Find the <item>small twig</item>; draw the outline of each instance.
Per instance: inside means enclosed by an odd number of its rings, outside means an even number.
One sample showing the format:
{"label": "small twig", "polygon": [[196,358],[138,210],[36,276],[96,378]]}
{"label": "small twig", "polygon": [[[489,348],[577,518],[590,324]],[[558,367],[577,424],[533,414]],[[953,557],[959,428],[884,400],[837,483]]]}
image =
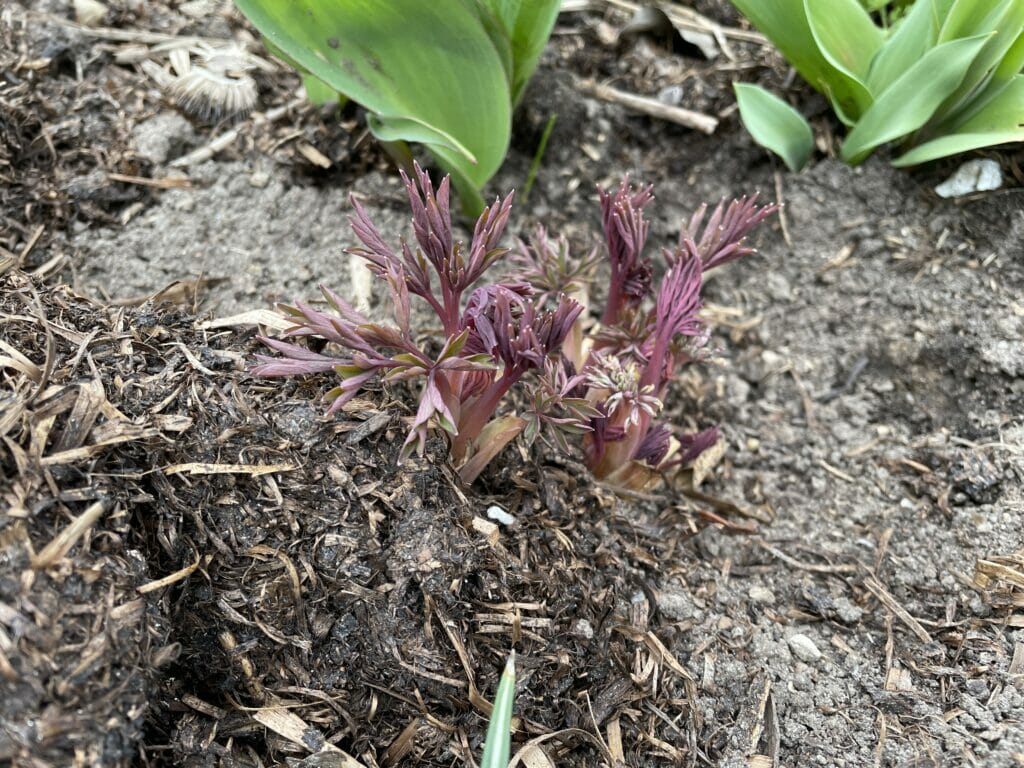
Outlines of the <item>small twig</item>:
{"label": "small twig", "polygon": [[826,565],[822,565],[802,562],[788,555],[776,548],[763,541],[757,541],[760,547],[788,565],[797,569],[817,573],[853,573],[859,570],[858,566],[854,564]]}
{"label": "small twig", "polygon": [[924,642],[931,642],[931,636],[918,620],[911,615],[886,589],[873,575],[867,575],[864,580],[864,585],[885,607],[920,639]]}
{"label": "small twig", "polygon": [[65,528],[41,551],[32,559],[32,566],[37,569],[49,567],[63,558],[85,533],[89,529],[97,522],[107,509],[106,501],[101,500],[94,503],[75,519]]}
{"label": "small twig", "polygon": [[19,268],[25,263],[25,261],[37,243],[44,231],[44,225],[39,225],[32,234],[27,242],[17,257],[17,264]]}
{"label": "small twig", "polygon": [[842,480],[849,483],[855,483],[856,479],[850,475],[829,464],[824,459],[819,459],[818,464],[829,473]]}
{"label": "small twig", "polygon": [[577,84],[581,90],[604,100],[618,104],[653,117],[675,123],[709,135],[715,133],[719,120],[707,114],[665,104],[655,99],[640,96],[613,88],[607,85],[588,80],[580,80]]}
{"label": "small twig", "polygon": [[867,367],[869,360],[867,356],[860,356],[855,362],[843,384],[830,390],[817,398],[818,402],[825,403],[829,402],[850,391],[862,373]]}
{"label": "small twig", "polygon": [[[723,44],[721,38],[730,38],[758,44],[767,47],[772,46],[765,36],[757,32],[731,27],[724,27],[693,10],[677,4],[663,4],[662,8],[673,24],[698,31],[711,32],[719,41],[719,45],[723,47],[723,51],[730,59],[734,58]],[[604,0],[607,4],[628,11],[635,12],[643,6],[626,0]]]}
{"label": "small twig", "polygon": [[186,189],[191,187],[191,180],[185,177],[173,177],[158,179],[114,173],[108,173],[107,178],[112,181],[115,181],[160,189]]}
{"label": "small twig", "polygon": [[776,171],[774,174],[774,180],[776,195],[776,201],[778,205],[778,214],[780,225],[784,240],[788,247],[792,248],[792,242],[789,230],[784,202],[782,180],[780,172]]}
{"label": "small twig", "polygon": [[797,373],[794,368],[790,366],[788,370],[798,390],[801,400],[805,416],[805,420],[809,429],[816,429],[817,425],[814,413],[814,406],[813,401],[809,394],[800,377]]}
{"label": "small twig", "polygon": [[284,105],[279,106],[264,113],[256,113],[246,122],[212,138],[207,144],[169,163],[170,167],[181,167],[191,165],[211,159],[215,154],[231,145],[250,124],[270,123],[279,120],[290,111],[299,107],[306,101],[302,98],[297,98]]}

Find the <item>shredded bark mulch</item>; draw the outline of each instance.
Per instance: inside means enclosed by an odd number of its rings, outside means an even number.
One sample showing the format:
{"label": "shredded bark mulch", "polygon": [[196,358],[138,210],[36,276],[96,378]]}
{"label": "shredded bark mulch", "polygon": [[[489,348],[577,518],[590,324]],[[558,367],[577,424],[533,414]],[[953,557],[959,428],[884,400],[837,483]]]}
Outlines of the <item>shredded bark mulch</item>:
{"label": "shredded bark mulch", "polygon": [[[262,765],[261,760],[328,752],[345,765],[392,765],[434,754],[477,755],[498,673],[510,649],[520,650],[520,735],[541,737],[553,755],[561,742],[593,762],[615,754],[593,734],[612,728],[631,744],[643,742],[636,702],[647,699],[675,715],[669,726],[696,741],[701,718],[691,706],[693,679],[667,649],[682,627],[657,615],[649,576],[699,525],[684,505],[659,504],[660,517],[645,515],[589,481],[571,462],[539,468],[522,456],[484,478],[489,497],[459,487],[438,438],[423,459],[396,466],[407,410],[384,395],[351,403],[341,419],[324,419],[316,400],[322,381],[272,386],[244,374],[255,343],[251,333],[216,327],[172,307],[104,308],[12,270],[0,286],[0,352],[6,388],[0,422],[5,514],[0,666],[11,692],[0,703],[0,757],[35,764],[128,765],[139,752],[149,765]],[[489,520],[486,509],[496,503],[516,518],[511,527]]]}

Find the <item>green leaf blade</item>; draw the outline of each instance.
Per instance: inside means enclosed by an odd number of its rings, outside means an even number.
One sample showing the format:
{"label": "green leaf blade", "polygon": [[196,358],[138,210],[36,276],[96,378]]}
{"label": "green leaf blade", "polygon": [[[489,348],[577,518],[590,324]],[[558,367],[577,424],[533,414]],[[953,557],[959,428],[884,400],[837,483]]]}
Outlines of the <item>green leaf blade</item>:
{"label": "green leaf blade", "polygon": [[483,754],[481,760],[481,768],[507,768],[510,754],[511,734],[511,726],[515,689],[515,652],[512,651],[500,680],[488,728]]}
{"label": "green leaf blade", "polygon": [[741,118],[748,131],[757,143],[781,157],[788,168],[795,173],[803,168],[810,158],[813,148],[813,135],[809,124],[799,113],[783,100],[760,87],[752,84],[733,83]]}
{"label": "green leaf blade", "polygon": [[908,135],[925,125],[942,103],[961,83],[971,63],[985,44],[987,36],[978,36],[942,44],[930,50],[885,91],[880,95],[847,136],[841,148],[841,159],[852,164],[860,163],[875,147]]}
{"label": "green leaf blade", "polygon": [[393,0],[385,4],[375,0],[288,0],[236,0],[241,10],[271,43],[329,87],[358,102],[378,118],[377,128],[395,139],[423,142],[479,189],[497,170],[507,151],[511,130],[511,102],[509,85],[501,57],[481,21],[477,8],[472,0],[425,3],[420,0]]}
{"label": "green leaf blade", "polygon": [[876,26],[858,0],[804,0],[805,12],[810,29],[817,45],[822,54],[836,69],[863,85],[866,80],[870,63],[884,42],[884,33]]}
{"label": "green leaf blade", "polygon": [[936,43],[939,31],[939,21],[937,0],[916,0],[910,12],[898,25],[872,61],[868,73],[867,84],[873,93],[881,93],[894,82]]}
{"label": "green leaf blade", "polygon": [[968,151],[1010,142],[1024,141],[1024,75],[1018,75],[969,119],[953,132],[924,143],[895,159],[892,164],[900,168]]}

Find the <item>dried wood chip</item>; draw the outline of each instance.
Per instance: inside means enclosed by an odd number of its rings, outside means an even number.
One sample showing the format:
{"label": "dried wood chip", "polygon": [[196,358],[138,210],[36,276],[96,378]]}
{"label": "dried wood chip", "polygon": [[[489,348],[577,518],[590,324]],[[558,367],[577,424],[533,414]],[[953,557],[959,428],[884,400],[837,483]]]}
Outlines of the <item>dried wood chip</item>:
{"label": "dried wood chip", "polygon": [[415,745],[415,738],[421,719],[417,717],[411,720],[385,751],[381,759],[382,765],[388,768],[395,765],[399,765],[401,760],[410,753]]}
{"label": "dried wood chip", "polygon": [[869,575],[864,578],[864,586],[895,616],[917,636],[923,642],[931,642],[932,638],[925,628],[900,604],[896,600],[874,576]]}
{"label": "dried wood chip", "polygon": [[1013,656],[1008,669],[1009,674],[1014,675],[1019,675],[1024,674],[1024,641],[1019,641],[1015,643]]}
{"label": "dried wood chip", "polygon": [[994,560],[977,560],[975,570],[975,584],[983,588],[987,588],[993,580],[998,581],[1024,589],[1024,564],[1011,565],[1005,562],[998,562]]}
{"label": "dried wood chip", "polygon": [[41,551],[32,558],[32,566],[37,569],[46,568],[54,564],[63,558],[77,542],[102,516],[106,510],[106,502],[101,500],[94,503],[72,521],[70,525],[65,528]]}
{"label": "dried wood chip", "polygon": [[472,521],[472,526],[474,530],[483,535],[488,544],[493,547],[497,545],[500,539],[500,529],[498,525],[492,522],[479,517],[474,517]]}
{"label": "dried wood chip", "polygon": [[307,724],[303,719],[293,712],[281,706],[274,706],[257,710],[252,716],[254,720],[288,741],[312,753],[327,752],[333,753],[341,758],[337,768],[366,768],[365,765],[325,740],[320,731]]}
{"label": "dried wood chip", "polygon": [[710,135],[715,132],[719,120],[709,115],[675,106],[667,105],[656,99],[630,93],[593,81],[580,81],[577,86],[585,92],[603,100],[615,103],[646,115],[678,124]]}
{"label": "dried wood chip", "polygon": [[291,463],[283,463],[262,465],[254,464],[220,464],[192,462],[172,465],[164,468],[163,472],[167,475],[182,473],[193,475],[224,474],[247,474],[253,477],[279,472],[293,471],[298,467]]}
{"label": "dried wood chip", "polygon": [[296,147],[297,151],[313,164],[326,170],[332,166],[332,161],[312,145],[306,142],[301,142]]}
{"label": "dried wood chip", "polygon": [[[197,556],[194,562],[164,577],[149,582],[140,586],[137,591],[142,594],[145,594],[181,581],[189,577],[200,566],[201,558]],[[208,555],[207,562],[211,559]]]}
{"label": "dried wood chip", "polygon": [[[58,466],[82,461],[103,452],[108,447],[123,443],[152,438],[160,435],[160,430],[152,427],[145,427],[125,422],[109,422],[93,431],[94,436],[103,438],[90,445],[59,452],[43,457],[40,461],[41,466]],[[106,433],[116,433],[107,438]]]}

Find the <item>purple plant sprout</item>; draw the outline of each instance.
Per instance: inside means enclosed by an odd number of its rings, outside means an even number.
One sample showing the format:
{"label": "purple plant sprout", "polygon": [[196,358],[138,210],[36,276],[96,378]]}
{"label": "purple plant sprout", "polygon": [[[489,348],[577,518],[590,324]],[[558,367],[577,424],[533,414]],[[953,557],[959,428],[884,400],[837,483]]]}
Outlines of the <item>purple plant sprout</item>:
{"label": "purple plant sprout", "polygon": [[[511,274],[499,282],[486,282],[485,273],[509,251],[499,244],[510,215],[512,194],[486,209],[476,223],[468,247],[454,236],[450,211],[450,183],[446,177],[436,190],[426,172],[417,166],[411,179],[402,173],[412,212],[413,243],[402,238],[397,252],[387,244],[360,203],[353,198],[352,228],[361,245],[347,252],[365,260],[390,293],[394,324],[373,322],[336,293],[322,288],[326,309],[303,303],[281,308],[293,323],[283,339],[260,338],[276,355],[258,354],[253,374],[272,377],[334,373],[341,381],[327,392],[328,413],[334,413],[373,380],[419,382],[419,402],[399,458],[423,452],[429,431],[436,428],[450,435],[452,457],[465,481],[471,482],[504,446],[521,433],[529,443],[541,436],[562,451],[572,450],[570,439],[581,440],[585,459],[597,477],[627,484],[645,482],[652,472],[688,465],[720,438],[718,427],[685,434],[660,420],[669,388],[683,366],[706,359],[708,331],[701,315],[702,273],[753,252],[745,237],[778,206],[757,206],[756,196],[719,204],[709,215],[703,205],[684,228],[677,249],[664,252],[664,274],[655,285],[653,263],[643,253],[650,227],[642,212],[653,198],[651,187],[633,188],[626,178],[614,191],[600,191],[602,221],[611,273],[607,301],[596,321],[585,314],[597,264],[595,252],[574,259],[565,239],[551,239],[542,227],[510,257]],[[412,296],[424,301],[438,317],[442,336],[425,346],[410,326]],[[509,409],[510,395],[528,379],[520,414]],[[324,340],[324,351],[314,351],[301,343],[302,337]]]}

